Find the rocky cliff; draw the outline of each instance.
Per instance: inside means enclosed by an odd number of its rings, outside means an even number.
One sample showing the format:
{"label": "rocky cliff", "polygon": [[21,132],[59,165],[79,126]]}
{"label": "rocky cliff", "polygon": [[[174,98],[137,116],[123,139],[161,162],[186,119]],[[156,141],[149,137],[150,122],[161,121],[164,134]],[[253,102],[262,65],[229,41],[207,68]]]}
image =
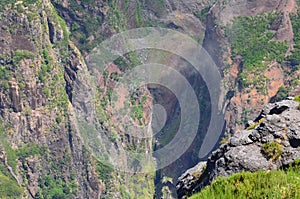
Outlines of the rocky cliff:
{"label": "rocky cliff", "polygon": [[[0,180],[11,185],[16,191],[6,191],[4,197],[43,198],[61,197],[66,198],[155,198],[177,198],[175,185],[179,176],[187,169],[199,162],[198,154],[209,123],[209,114],[200,120],[201,126],[193,143],[186,153],[169,166],[153,173],[135,175],[113,169],[109,162],[93,155],[88,147],[84,146],[81,131],[92,132],[87,126],[78,124],[78,112],[84,113],[84,122],[95,122],[97,131],[101,133],[100,139],[110,142],[108,155],[115,154],[119,159],[135,163],[135,159],[130,159],[121,152],[123,148],[145,154],[166,146],[172,139],[178,127],[180,107],[173,94],[161,87],[155,86],[140,89],[129,101],[129,105],[137,108],[132,116],[136,124],[145,125],[150,122],[151,108],[154,102],[161,104],[166,108],[168,116],[164,130],[151,139],[140,139],[121,129],[112,114],[111,91],[125,72],[137,65],[151,63],[171,64],[187,67],[183,73],[197,94],[201,107],[201,113],[208,113],[210,108],[207,88],[202,78],[191,72],[189,62],[168,52],[158,51],[128,53],[108,66],[104,73],[94,73],[93,68],[86,64],[89,54],[96,45],[116,33],[133,28],[151,26],[157,26],[176,30],[190,36],[204,46],[214,60],[223,76],[226,93],[226,131],[227,135],[236,133],[236,141],[223,146],[212,158],[223,157],[218,164],[227,164],[225,171],[211,163],[206,166],[215,172],[200,178],[204,185],[217,175],[230,175],[240,160],[237,156],[231,157],[232,163],[226,163],[225,156],[228,148],[253,146],[257,150],[264,144],[261,138],[277,141],[282,140],[281,145],[293,153],[298,138],[276,137],[273,132],[268,137],[261,135],[259,128],[269,120],[266,116],[259,126],[250,132],[257,136],[257,140],[247,139],[240,143],[238,137],[246,134],[240,132],[253,116],[257,115],[262,107],[269,102],[285,98],[289,94],[299,94],[299,53],[300,37],[298,33],[300,29],[298,2],[293,0],[259,1],[237,0],[233,1],[163,0],[128,0],[123,1],[85,0],[36,0],[12,1],[5,0],[0,2],[0,51],[0,137]],[[274,168],[284,165],[283,156],[275,161],[268,160],[262,155],[266,168],[275,164]],[[154,167],[154,164],[137,164],[140,169]],[[292,102],[286,102],[292,111]],[[197,189],[194,184],[189,189]],[[266,110],[266,114],[275,116]],[[250,165],[245,163],[245,169]]]}
{"label": "rocky cliff", "polygon": [[[1,197],[46,198],[60,197],[67,198],[98,198],[105,189],[97,173],[97,161],[87,152],[79,138],[78,133],[72,124],[74,120],[72,109],[70,91],[75,71],[84,69],[85,65],[79,52],[69,39],[69,34],[64,20],[59,17],[51,2],[47,1],[27,1],[11,3],[3,2],[1,6],[1,28],[0,32],[1,38],[0,44],[1,48],[1,80],[0,108],[1,122],[1,173],[8,177],[12,182],[16,181],[24,194],[17,193],[1,192]],[[1,190],[6,190],[6,188],[1,187]]]}
{"label": "rocky cliff", "polygon": [[246,130],[236,134],[230,138],[215,151],[211,155],[206,163],[204,162],[200,163],[195,167],[189,170],[180,177],[177,186],[178,194],[180,198],[198,191],[208,184],[217,177],[222,176],[227,176],[244,171],[250,171],[252,172],[260,170],[269,171],[287,167],[296,160],[300,158],[300,121],[299,117],[300,113],[299,107],[299,103],[291,100],[287,100],[266,105],[260,114]]}

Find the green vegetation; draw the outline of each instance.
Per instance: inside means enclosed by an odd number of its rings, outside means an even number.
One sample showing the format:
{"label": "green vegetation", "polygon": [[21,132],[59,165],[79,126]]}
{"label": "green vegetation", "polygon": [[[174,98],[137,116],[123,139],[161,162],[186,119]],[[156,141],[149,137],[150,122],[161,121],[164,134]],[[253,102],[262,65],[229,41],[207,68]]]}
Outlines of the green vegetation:
{"label": "green vegetation", "polygon": [[14,55],[12,59],[14,64],[17,65],[19,64],[21,60],[26,59],[34,59],[35,55],[34,53],[26,50],[16,50]]}
{"label": "green vegetation", "polygon": [[141,96],[141,95],[138,90],[137,92],[135,92],[130,96],[131,108],[130,106],[131,113],[131,117],[138,120],[140,125],[142,125],[142,120],[144,117],[143,110],[145,103],[147,99],[147,96],[145,95]]}
{"label": "green vegetation", "polygon": [[76,183],[74,181],[70,183],[67,183],[60,179],[55,179],[49,176],[48,176],[39,181],[39,185],[40,189],[35,198],[38,199],[66,199],[73,198],[75,193],[76,193],[77,187]]}
{"label": "green vegetation", "polygon": [[17,167],[17,156],[15,150],[12,149],[10,145],[9,147],[9,145],[5,143],[4,146],[6,154],[7,160],[8,165],[12,167],[11,168],[15,171]]}
{"label": "green vegetation", "polygon": [[257,126],[261,124],[264,120],[264,118],[262,118],[258,121],[253,123],[253,124],[246,128],[246,130],[251,130],[255,128]]}
{"label": "green vegetation", "polygon": [[38,2],[38,0],[23,0],[23,4],[25,5],[32,4]]}
{"label": "green vegetation", "polygon": [[143,22],[142,11],[140,3],[138,2],[136,6],[135,17],[135,19],[137,27],[139,27],[143,26]]}
{"label": "green vegetation", "polygon": [[[88,15],[85,13],[89,11],[84,7],[89,6],[94,6],[94,1],[89,0],[83,1],[79,4],[78,3],[76,0],[71,0],[70,3],[71,12],[75,12],[74,11],[82,13],[85,17],[82,18],[82,27],[77,23],[74,25],[73,30],[78,30],[82,28],[85,33],[92,33],[96,32],[101,25],[103,20],[101,16],[97,16],[97,17],[93,15],[95,13],[90,13],[90,15]],[[77,15],[75,15],[73,16],[77,17]],[[78,20],[80,20],[79,18]]]}
{"label": "green vegetation", "polygon": [[7,137],[6,133],[7,127],[5,127],[2,123],[1,117],[0,119],[0,146],[3,146],[4,150],[6,153],[7,162],[10,167],[14,170],[16,170],[17,164],[17,156],[15,150],[13,150],[11,146],[8,144]]}
{"label": "green vegetation", "polygon": [[20,198],[23,191],[18,185],[16,181],[6,176],[1,172],[0,173],[0,197],[2,198],[9,199]]}
{"label": "green vegetation", "polygon": [[287,59],[291,64],[293,68],[291,69],[294,70],[298,68],[296,67],[300,65],[300,12],[299,10],[297,14],[291,14],[291,16],[290,16],[292,24],[294,36],[294,41],[295,45],[294,46],[294,50],[292,51],[292,55],[290,55]]}
{"label": "green vegetation", "polygon": [[133,68],[141,64],[143,64],[142,63],[137,54],[135,51],[132,51],[126,54],[122,57],[120,57],[114,60],[114,64],[116,64],[122,72],[126,72],[125,71]]}
{"label": "green vegetation", "polygon": [[[20,188],[15,180],[8,170],[6,166],[3,162],[0,161],[0,197],[3,198],[9,198],[7,199],[14,198],[19,198],[22,192],[22,189]],[[2,121],[0,119],[0,146],[3,146],[4,150],[6,153],[5,155],[7,159],[7,163],[15,172],[17,165],[17,156],[15,151],[11,148],[7,142],[7,138],[5,134],[5,130],[6,128],[2,125]]]}
{"label": "green vegetation", "polygon": [[298,95],[294,97],[294,101],[299,102],[299,105],[297,107],[298,110],[300,110],[300,95]]}
{"label": "green vegetation", "polygon": [[231,134],[227,132],[226,131],[220,142],[221,145],[227,143],[231,137]]}
{"label": "green vegetation", "polygon": [[[101,35],[97,33],[100,26],[102,25],[103,21],[102,16],[97,13],[93,12],[91,8],[95,7],[95,2],[91,0],[80,1],[80,4],[78,1],[74,0],[70,0],[69,3],[70,7],[69,11],[74,18],[74,20],[72,20],[71,32],[70,36],[73,41],[75,41],[79,49],[89,51],[95,47],[96,43],[100,43],[103,39]],[[92,34],[94,37],[94,42],[90,42],[89,38]],[[57,6],[61,3],[54,3],[55,6]],[[60,9],[56,10],[60,11]]]}
{"label": "green vegetation", "polygon": [[7,68],[3,66],[0,66],[0,88],[3,88],[7,90],[9,87],[9,82],[8,84],[9,79],[11,76],[11,71]]}
{"label": "green vegetation", "polygon": [[297,163],[286,171],[281,170],[279,171],[269,171],[271,172],[260,171],[252,173],[250,172],[244,172],[240,173],[227,177],[220,177],[215,180],[211,185],[207,187],[199,193],[191,197],[191,199],[232,199],[236,198],[241,199],[251,199],[264,198],[281,199],[300,198],[300,165],[298,160]]}
{"label": "green vegetation", "polygon": [[[129,198],[135,198],[152,199],[153,197],[154,192],[155,188],[154,182],[155,174],[154,172],[149,172],[151,173],[138,173],[134,175],[131,174],[129,180],[128,178],[128,183],[126,186],[129,190]],[[150,168],[154,166],[149,164],[151,164],[152,163],[144,163],[143,167],[145,168],[149,167]]]}
{"label": "green vegetation", "polygon": [[105,184],[106,190],[106,194],[103,198],[103,199],[110,198],[111,194],[112,194],[114,185],[113,185],[115,177],[114,174],[113,165],[112,165],[104,160],[98,160],[96,164],[96,169],[98,176],[99,180]]}
{"label": "green vegetation", "polygon": [[130,199],[131,198],[130,195],[126,190],[124,186],[120,186],[120,188],[119,189],[122,196],[122,199]]}
{"label": "green vegetation", "polygon": [[299,102],[300,104],[300,95],[298,95],[294,97],[294,101]]}
{"label": "green vegetation", "polygon": [[41,67],[40,71],[38,73],[38,77],[40,81],[44,83],[47,77],[47,76],[51,70],[51,68],[49,64],[47,65],[43,64]]}
{"label": "green vegetation", "polygon": [[20,159],[24,161],[27,158],[31,156],[38,155],[44,155],[46,151],[47,148],[46,147],[42,147],[37,144],[38,143],[36,143],[32,142],[25,144],[20,148],[16,150],[16,154],[19,160]]}
{"label": "green vegetation", "polygon": [[276,142],[269,142],[264,144],[263,144],[262,148],[262,152],[266,155],[268,159],[276,160],[282,155],[283,151],[283,146]]}
{"label": "green vegetation", "polygon": [[203,9],[194,13],[195,16],[198,17],[203,24],[206,24],[206,17],[210,9],[210,7],[207,7]]}
{"label": "green vegetation", "polygon": [[141,120],[143,119],[143,105],[139,104],[137,105],[133,105],[131,108],[131,117],[140,121],[141,124]]}
{"label": "green vegetation", "polygon": [[290,87],[283,87],[281,86],[278,91],[276,95],[276,101],[278,101],[285,100],[289,95],[289,93],[291,89]]}
{"label": "green vegetation", "polygon": [[121,32],[119,31],[125,30],[126,24],[127,24],[126,17],[124,17],[122,12],[121,11],[117,6],[118,0],[113,0],[109,2],[109,4],[110,10],[108,16],[109,25],[114,28],[114,30],[117,32]]}
{"label": "green vegetation", "polygon": [[97,163],[97,172],[99,176],[99,179],[103,181],[106,185],[106,186],[110,185],[112,179],[113,167],[113,166],[103,161],[100,161],[100,159]]}
{"label": "green vegetation", "polygon": [[264,91],[265,84],[269,80],[261,74],[267,67],[270,62],[275,60],[280,63],[283,62],[288,48],[285,42],[281,43],[272,40],[275,34],[271,31],[272,29],[272,25],[276,23],[283,15],[276,13],[270,13],[268,14],[260,15],[252,17],[242,17],[236,18],[232,24],[226,27],[226,35],[229,39],[231,44],[232,55],[234,58],[238,55],[242,55],[243,67],[243,71],[240,77],[240,81],[243,87],[248,87],[251,85],[255,85],[259,91]]}
{"label": "green vegetation", "polygon": [[166,12],[166,8],[165,1],[163,0],[145,0],[146,5],[148,8],[149,9],[155,13],[159,18],[163,17],[163,14],[164,16]]}
{"label": "green vegetation", "polygon": [[63,31],[64,40],[67,44],[69,40],[69,33],[67,29],[67,25],[64,19],[59,16],[55,8],[51,9],[53,10],[53,15],[55,22],[59,22],[60,25],[62,30],[63,30]]}
{"label": "green vegetation", "polygon": [[1,0],[0,3],[0,11],[2,11],[5,7],[6,5],[11,4],[15,4],[13,3],[17,2],[17,0]]}

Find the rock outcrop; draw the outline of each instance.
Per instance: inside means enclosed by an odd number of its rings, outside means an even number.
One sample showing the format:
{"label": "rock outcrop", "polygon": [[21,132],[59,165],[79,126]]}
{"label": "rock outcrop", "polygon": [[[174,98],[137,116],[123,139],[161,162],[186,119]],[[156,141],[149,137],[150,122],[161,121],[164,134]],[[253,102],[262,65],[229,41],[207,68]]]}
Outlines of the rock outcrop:
{"label": "rock outcrop", "polygon": [[232,136],[226,143],[222,145],[215,151],[211,155],[208,159],[205,170],[199,165],[183,174],[179,179],[177,186],[178,196],[182,199],[185,195],[189,195],[200,190],[218,176],[228,176],[238,172],[247,171],[255,172],[261,169],[266,171],[271,170],[276,170],[287,166],[291,163],[300,158],[300,117],[299,103],[291,100],[285,100],[280,102],[267,105],[260,114],[247,129]]}

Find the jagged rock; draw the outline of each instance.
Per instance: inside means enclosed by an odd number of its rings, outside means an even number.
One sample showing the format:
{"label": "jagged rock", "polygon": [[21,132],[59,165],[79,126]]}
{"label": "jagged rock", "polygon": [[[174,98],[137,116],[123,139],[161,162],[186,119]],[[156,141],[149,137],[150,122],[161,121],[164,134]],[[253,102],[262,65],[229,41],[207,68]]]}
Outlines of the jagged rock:
{"label": "jagged rock", "polygon": [[182,191],[180,192],[183,192],[179,194],[182,195],[183,195],[189,191],[197,182],[198,177],[199,177],[205,168],[206,166],[206,162],[199,162],[196,166],[188,170],[178,178],[178,183],[176,186],[177,189]]}
{"label": "jagged rock", "polygon": [[32,159],[28,159],[27,163],[28,164],[23,166],[24,170],[25,170],[28,177],[28,189],[31,196],[35,196],[39,188],[38,185],[39,185],[39,181],[38,183],[40,173],[37,168],[38,164],[38,160],[35,158],[30,158]]}
{"label": "jagged rock", "polygon": [[[177,190],[179,198],[183,198],[185,195],[189,195],[201,189],[217,177],[222,176],[226,176],[243,171],[249,171],[253,172],[261,169],[266,170],[275,170],[287,166],[297,158],[300,158],[300,112],[297,108],[299,103],[291,100],[287,100],[273,104],[268,104],[263,110],[257,119],[254,120],[258,126],[251,130],[245,130],[235,135],[228,140],[228,142],[221,146],[215,151],[211,155],[208,159],[206,170],[197,178],[191,178],[190,175],[184,175],[178,179]],[[283,152],[278,159],[267,158],[265,154],[262,151],[263,143],[276,142],[283,146]]]}
{"label": "jagged rock", "polygon": [[14,112],[21,112],[23,107],[21,101],[22,100],[21,97],[20,91],[19,87],[17,83],[13,78],[10,82],[9,80],[10,89],[9,91],[11,102],[12,103],[11,106],[13,108]]}
{"label": "jagged rock", "polygon": [[230,145],[232,146],[236,146],[245,145],[253,143],[253,141],[254,140],[250,139],[250,134],[253,132],[249,131],[241,131],[243,132],[234,135],[230,140]]}
{"label": "jagged rock", "polygon": [[63,30],[61,28],[57,28],[57,26],[60,24],[55,24],[55,22],[49,18],[48,19],[49,35],[51,43],[54,44],[58,41],[60,41],[64,39]]}

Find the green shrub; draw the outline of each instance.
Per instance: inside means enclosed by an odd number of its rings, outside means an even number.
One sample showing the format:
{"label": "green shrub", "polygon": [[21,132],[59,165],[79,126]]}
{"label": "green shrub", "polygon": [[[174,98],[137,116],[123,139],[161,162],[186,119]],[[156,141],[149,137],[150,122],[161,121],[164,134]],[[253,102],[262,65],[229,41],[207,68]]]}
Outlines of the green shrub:
{"label": "green shrub", "polygon": [[58,115],[56,119],[57,124],[60,124],[62,121],[62,116]]}
{"label": "green shrub", "polygon": [[73,180],[71,183],[67,183],[61,179],[55,179],[49,176],[46,177],[42,179],[40,179],[39,184],[40,189],[38,194],[36,198],[53,199],[66,199],[73,198],[73,197],[77,190],[77,186],[75,182]]}
{"label": "green shrub", "polygon": [[50,64],[51,57],[50,56],[48,51],[47,50],[43,50],[43,55],[44,61],[46,65]]}
{"label": "green shrub", "polygon": [[19,84],[19,88],[22,90],[26,89],[25,88],[25,86],[23,82],[20,82]]}
{"label": "green shrub", "polygon": [[97,163],[97,172],[99,176],[99,180],[100,178],[106,185],[106,186],[110,184],[111,182],[113,170],[113,166],[108,163],[99,160]]}
{"label": "green shrub", "polygon": [[49,88],[46,87],[44,90],[45,95],[48,99],[50,96],[50,92]]}
{"label": "green shrub", "polygon": [[299,102],[300,102],[300,95],[298,95],[294,97],[294,101]]}
{"label": "green shrub", "polygon": [[2,67],[0,65],[0,80],[8,80],[10,77],[10,70],[8,68]]}
{"label": "green shrub", "polygon": [[270,142],[263,144],[262,148],[262,152],[266,155],[268,159],[276,160],[277,159],[282,155],[283,150],[283,146],[276,142]]}
{"label": "green shrub", "polygon": [[141,105],[133,105],[131,109],[131,116],[134,120],[135,119],[141,120],[143,117],[143,106]]}
{"label": "green shrub", "polygon": [[220,142],[221,145],[227,143],[231,137],[231,134],[227,132],[226,132],[222,138]]}
{"label": "green shrub", "polygon": [[227,177],[220,177],[215,180],[210,186],[208,186],[199,193],[191,197],[191,199],[236,199],[234,198],[243,199],[251,199],[266,198],[279,199],[300,198],[300,166],[295,166],[290,168],[286,171],[272,171],[270,172],[260,171],[252,173],[250,172],[244,172],[240,173]]}
{"label": "green shrub", "polygon": [[19,64],[21,60],[26,59],[34,59],[35,55],[34,53],[26,50],[16,50],[14,55],[13,58],[13,63],[17,65],[18,64]]}
{"label": "green shrub", "polygon": [[17,155],[19,159],[23,160],[27,158],[28,157],[36,155],[44,155],[46,151],[46,147],[39,146],[37,143],[31,142],[29,143],[23,145],[23,146],[16,150],[16,155]]}

